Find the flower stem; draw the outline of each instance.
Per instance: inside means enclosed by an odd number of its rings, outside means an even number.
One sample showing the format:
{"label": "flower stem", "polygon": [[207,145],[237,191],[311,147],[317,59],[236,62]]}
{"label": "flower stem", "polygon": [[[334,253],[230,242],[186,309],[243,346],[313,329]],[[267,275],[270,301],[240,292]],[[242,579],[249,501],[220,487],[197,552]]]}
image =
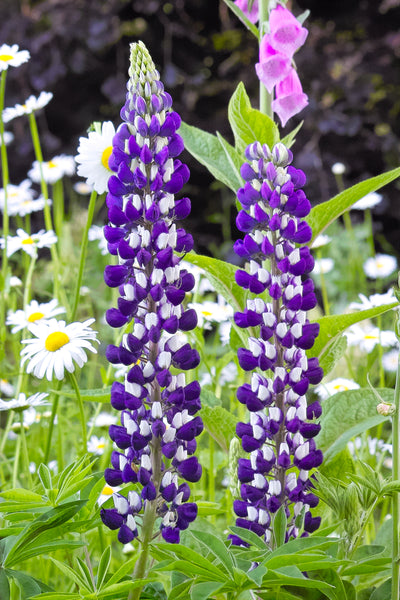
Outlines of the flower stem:
{"label": "flower stem", "polygon": [[97,191],[92,191],[89,203],[87,219],[82,239],[80,257],[78,275],[76,287],[75,294],[74,302],[71,314],[71,321],[73,321],[75,317],[79,301],[80,295],[80,290],[82,282],[83,274],[85,263],[87,250],[88,240],[88,232],[93,220],[94,211],[97,197]]}
{"label": "flower stem", "polygon": [[3,113],[5,97],[5,91],[7,68],[1,72],[0,85],[0,130],[2,178],[4,196],[3,219],[3,229],[4,245],[2,255],[2,278],[0,288],[2,292],[0,295],[0,329],[1,333],[0,338],[3,346],[5,340],[6,332],[5,323],[6,295],[4,291],[6,288],[6,282],[8,267],[8,261],[7,250],[9,230],[9,221],[7,201],[7,191],[9,180],[9,176],[7,152],[4,137],[4,124],[2,115]]}
{"label": "flower stem", "polygon": [[77,397],[80,414],[81,427],[82,433],[82,446],[83,450],[82,454],[86,454],[87,450],[87,435],[86,422],[83,403],[82,398],[80,394],[79,386],[74,373],[68,373],[68,377]]}
{"label": "flower stem", "polygon": [[[52,189],[53,198],[54,216],[54,222],[55,230],[58,240],[59,245],[62,234],[62,225],[64,218],[64,195],[62,179],[60,179],[54,183]],[[60,252],[61,250],[60,246],[59,248]]]}
{"label": "flower stem", "polygon": [[[59,399],[59,394],[55,393],[53,402],[51,415],[50,419],[48,435],[46,443],[46,447],[44,457],[44,463],[48,462],[49,458],[52,436],[54,428],[54,421],[57,414]],[[61,389],[62,383],[62,379],[56,383],[55,392],[57,392]]]}
{"label": "flower stem", "polygon": [[[399,492],[394,491],[392,497],[392,520],[393,534],[392,557],[392,600],[400,600],[400,563],[399,559],[400,545],[399,541],[400,531],[399,523],[400,513],[400,499]],[[399,355],[394,396],[395,412],[392,418],[392,440],[393,454],[392,481],[400,480],[400,450],[399,446],[400,440],[400,353]],[[400,333],[400,314],[397,312],[396,331],[398,337]]]}
{"label": "flower stem", "polygon": [[[272,95],[267,90],[264,84],[260,80],[259,95],[259,107],[260,111],[268,116],[273,120],[272,106],[271,108],[272,100]],[[261,44],[261,40],[264,33],[264,23],[268,21],[269,13],[269,0],[259,0],[259,31],[260,37],[259,41]]]}

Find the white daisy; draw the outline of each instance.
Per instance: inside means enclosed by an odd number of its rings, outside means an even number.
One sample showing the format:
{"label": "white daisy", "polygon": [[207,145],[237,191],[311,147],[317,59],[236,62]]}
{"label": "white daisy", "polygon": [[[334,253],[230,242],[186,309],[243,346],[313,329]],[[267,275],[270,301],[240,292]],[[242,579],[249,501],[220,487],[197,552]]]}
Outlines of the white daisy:
{"label": "white daisy", "polygon": [[6,70],[10,66],[17,67],[24,63],[28,61],[30,57],[30,53],[26,50],[19,50],[19,47],[16,43],[11,46],[3,43],[0,47],[0,71]]}
{"label": "white daisy", "polygon": [[95,131],[90,131],[87,138],[83,137],[79,138],[78,155],[74,158],[78,164],[77,172],[79,176],[86,178],[87,184],[93,187],[96,192],[100,194],[108,191],[108,180],[112,172],[109,166],[109,159],[113,151],[112,141],[115,134],[115,127],[111,121],[102,122],[101,129],[99,125]]}
{"label": "white daisy", "polygon": [[378,204],[382,201],[383,197],[382,195],[376,192],[372,192],[357,201],[351,208],[357,210],[364,210],[372,208]]}
{"label": "white daisy", "polygon": [[[64,175],[71,176],[75,173],[75,164],[73,156],[61,155],[52,158],[50,161],[42,162],[42,167],[43,177],[46,182],[52,184],[61,179]],[[28,174],[32,181],[39,183],[41,180],[40,166],[39,162],[35,160]]]}
{"label": "white daisy", "polygon": [[360,386],[354,381],[349,379],[343,378],[337,378],[331,381],[321,384],[315,387],[314,391],[317,393],[321,400],[324,400],[329,397],[339,392],[351,390],[355,389],[359,389]]}
{"label": "white daisy", "polygon": [[22,280],[16,276],[11,276],[10,279],[9,283],[10,287],[18,287],[22,286]]}
{"label": "white daisy", "polygon": [[107,444],[106,438],[102,436],[100,438],[94,435],[93,435],[87,443],[87,449],[89,453],[99,456],[103,454]]}
{"label": "white daisy", "polygon": [[91,427],[97,427],[101,428],[104,427],[108,427],[113,424],[117,423],[117,416],[106,412],[100,412],[94,420],[90,420],[88,424],[90,428]]}
{"label": "white daisy", "polygon": [[334,175],[341,175],[345,173],[346,169],[345,165],[343,163],[339,162],[332,164],[331,170]]}
{"label": "white daisy", "polygon": [[26,200],[22,202],[18,203],[13,203],[10,207],[8,212],[10,216],[15,216],[17,215],[21,217],[25,216],[34,212],[42,211],[45,207],[46,203],[51,206],[52,200],[49,199],[45,200],[44,196],[40,196],[40,197],[36,199]]}
{"label": "white daisy", "polygon": [[362,326],[358,324],[353,324],[345,332],[349,346],[357,346],[362,350],[368,353],[372,351],[378,343],[379,344],[384,347],[396,346],[397,340],[395,333],[390,330],[382,331],[377,327],[371,325],[365,324]]}
{"label": "white daisy", "polygon": [[96,332],[89,327],[96,320],[92,318],[82,323],[76,322],[66,325],[65,321],[53,319],[43,323],[31,324],[28,330],[36,337],[21,341],[26,345],[21,352],[21,367],[27,362],[26,371],[41,379],[45,376],[51,382],[53,375],[59,380],[63,379],[65,370],[71,373],[75,370],[75,361],[81,368],[88,358],[83,348],[96,354],[97,350],[88,340],[98,341],[96,337]]}
{"label": "white daisy", "polygon": [[314,270],[313,268],[312,274],[315,275],[326,274],[330,272],[334,267],[334,263],[333,259],[329,258],[322,258],[320,259],[315,261]]}
{"label": "white daisy", "polygon": [[327,235],[323,234],[319,234],[315,239],[311,245],[311,249],[316,249],[322,247],[326,245],[332,241],[332,238]]}
{"label": "white daisy", "polygon": [[[6,146],[10,144],[14,139],[14,136],[12,132],[4,131],[4,142]],[[0,146],[3,145],[3,139],[0,135]]]}
{"label": "white daisy", "polygon": [[0,393],[3,395],[11,397],[14,393],[14,387],[12,384],[11,385],[7,379],[0,379]]}
{"label": "white daisy", "polygon": [[361,301],[360,303],[354,302],[350,303],[349,308],[351,310],[364,310],[385,305],[390,304],[396,301],[392,287],[386,293],[380,294],[373,294],[368,298],[362,294],[358,294]]}
{"label": "white daisy", "polygon": [[53,93],[49,92],[42,91],[37,99],[33,94],[26,100],[24,104],[17,104],[13,107],[8,107],[3,110],[3,120],[5,124],[15,118],[23,115],[30,114],[43,108],[50,102],[53,97]]}
{"label": "white daisy", "polygon": [[[34,191],[31,187],[32,182],[27,178],[18,185],[9,184],[7,187],[7,209],[9,214],[12,214],[14,205],[18,205],[23,203],[32,201],[34,197]],[[0,188],[0,210],[4,211],[5,201],[5,192],[4,188]]]}
{"label": "white daisy", "polygon": [[27,397],[25,393],[20,393],[17,399],[15,398],[5,401],[0,399],[0,411],[4,411],[9,410],[19,411],[27,409],[31,407],[35,407],[43,405],[48,404],[44,399],[48,397],[48,393],[37,393],[29,397]]}
{"label": "white daisy", "polygon": [[376,256],[368,258],[365,262],[363,266],[364,270],[366,274],[369,278],[374,279],[386,277],[392,274],[397,268],[397,262],[396,258],[390,255],[384,254],[376,254]]}
{"label": "white daisy", "polygon": [[10,330],[13,334],[27,327],[31,324],[45,321],[55,317],[55,316],[66,312],[65,308],[58,305],[57,299],[53,299],[47,303],[39,303],[35,300],[33,300],[22,310],[12,311],[8,311],[6,322],[6,325],[14,327]]}
{"label": "white daisy", "polygon": [[394,349],[382,355],[382,364],[385,371],[390,372],[396,372],[398,367],[399,350],[395,349]]}
{"label": "white daisy", "polygon": [[203,327],[205,323],[216,322],[221,323],[228,320],[233,317],[233,310],[231,306],[225,302],[224,298],[219,295],[218,298],[218,302],[207,301],[207,300],[201,303],[190,303],[188,307],[195,309],[198,317],[198,326]]}
{"label": "white daisy", "polygon": [[[48,247],[57,242],[57,237],[52,230],[45,232],[44,228],[36,233],[30,235],[21,229],[17,229],[17,236],[9,236],[7,242],[7,255],[10,256],[20,249],[22,249],[32,257],[36,255],[38,249]],[[4,238],[0,238],[0,247],[4,248]]]}
{"label": "white daisy", "polygon": [[74,191],[78,193],[78,194],[85,195],[91,194],[92,190],[92,187],[87,184],[86,182],[80,181],[76,182],[73,186]]}
{"label": "white daisy", "polygon": [[99,240],[98,248],[101,250],[101,255],[107,255],[108,253],[107,241],[104,236],[104,228],[97,225],[92,225],[88,232],[88,237],[89,241]]}
{"label": "white daisy", "polygon": [[98,505],[100,506],[106,502],[109,498],[111,498],[114,493],[118,492],[121,488],[120,486],[109,486],[107,483],[103,488],[99,497],[97,500]]}

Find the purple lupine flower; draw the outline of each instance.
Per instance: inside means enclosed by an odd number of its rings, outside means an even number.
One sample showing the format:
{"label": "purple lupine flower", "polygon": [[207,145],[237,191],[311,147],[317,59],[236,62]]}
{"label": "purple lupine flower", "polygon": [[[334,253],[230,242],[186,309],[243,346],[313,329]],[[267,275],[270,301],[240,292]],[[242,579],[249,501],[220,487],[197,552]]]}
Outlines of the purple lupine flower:
{"label": "purple lupine flower", "polygon": [[[310,212],[310,204],[302,189],[305,182],[304,173],[291,166],[292,154],[281,142],[271,149],[257,141],[247,147],[245,154],[248,161],[241,167],[241,173],[246,182],[237,194],[243,208],[238,214],[237,227],[246,234],[233,245],[236,253],[248,261],[249,269],[237,269],[236,280],[241,287],[259,295],[248,300],[244,311],[235,314],[234,319],[237,326],[254,328],[258,337],[249,337],[247,349],[241,348],[238,352],[239,363],[243,370],[252,372],[251,381],[240,386],[237,391],[238,400],[250,410],[250,422],[238,423],[236,431],[244,450],[251,455],[248,459],[240,458],[238,465],[238,478],[241,484],[241,499],[234,502],[238,526],[250,529],[270,543],[272,517],[280,507],[284,507],[288,520],[286,540],[299,535],[299,521],[303,516],[304,536],[318,528],[320,520],[312,517],[310,509],[319,502],[313,492],[311,471],[322,463],[322,453],[317,448],[314,439],[321,427],[315,420],[321,415],[321,406],[318,401],[308,406],[305,395],[310,385],[320,383],[323,374],[316,358],[307,358],[306,350],[311,348],[318,333],[318,325],[308,321],[307,311],[317,305],[313,282],[308,276],[315,263],[306,244],[311,240],[312,230],[303,218]],[[238,544],[243,542],[236,536],[232,536],[232,542]],[[271,268],[265,267],[267,258]]]}
{"label": "purple lupine flower", "polygon": [[178,542],[180,530],[186,529],[197,513],[197,504],[189,502],[190,488],[184,480],[195,482],[201,478],[201,468],[195,455],[196,439],[203,429],[202,421],[196,414],[200,408],[200,384],[196,381],[187,382],[183,371],[195,368],[200,360],[198,352],[192,348],[182,333],[194,329],[197,323],[196,311],[182,307],[185,294],[194,288],[194,277],[181,266],[181,258],[175,254],[190,251],[194,245],[192,237],[174,223],[190,214],[189,198],[174,199],[188,178],[189,170],[177,157],[183,149],[183,142],[177,131],[180,125],[180,116],[171,109],[172,99],[165,91],[150,55],[143,43],[132,44],[127,99],[120,113],[123,120],[115,135],[109,164],[115,174],[110,177],[107,199],[109,222],[104,231],[110,253],[118,257],[118,264],[107,266],[104,275],[107,285],[119,288],[118,306],[107,311],[106,320],[113,328],[129,325],[119,346],[110,345],[105,352],[109,361],[129,366],[124,383],[114,382],[111,392],[111,405],[121,412],[121,424],[110,426],[110,436],[119,450],[112,451],[111,466],[105,473],[107,483],[113,486],[133,482],[141,493],[130,491],[127,498],[120,493],[114,494],[114,508],[101,510],[102,521],[112,529],[119,529],[118,539],[125,544],[138,535],[135,517],[142,509],[162,518],[161,533],[168,542]]}
{"label": "purple lupine flower", "polygon": [[259,56],[259,61],[255,66],[257,75],[270,94],[274,91],[275,99],[272,103],[272,109],[279,117],[283,127],[292,116],[304,109],[308,102],[308,97],[303,91],[296,71],[292,64],[293,55],[305,42],[308,32],[292,14],[289,10],[278,4],[270,13],[269,20],[269,32],[264,35],[260,43]]}

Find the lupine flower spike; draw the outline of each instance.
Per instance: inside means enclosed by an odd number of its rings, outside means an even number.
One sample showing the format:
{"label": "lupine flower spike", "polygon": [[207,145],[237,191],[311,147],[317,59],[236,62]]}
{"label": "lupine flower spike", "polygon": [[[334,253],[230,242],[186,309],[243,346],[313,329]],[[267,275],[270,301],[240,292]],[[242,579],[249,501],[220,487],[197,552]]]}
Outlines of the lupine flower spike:
{"label": "lupine flower spike", "polygon": [[[311,348],[318,333],[318,325],[309,322],[306,311],[316,306],[313,282],[307,276],[313,268],[314,260],[306,244],[312,237],[311,227],[302,219],[310,212],[310,204],[301,188],[305,183],[304,173],[291,166],[292,154],[281,142],[271,149],[256,142],[245,149],[247,161],[240,170],[246,183],[238,192],[238,198],[243,208],[238,214],[237,227],[245,233],[244,239],[234,243],[235,253],[249,261],[249,271],[240,268],[236,273],[237,284],[255,294],[264,296],[248,300],[244,311],[234,315],[236,325],[242,328],[254,327],[256,332],[256,337],[249,337],[248,349],[242,348],[238,350],[238,361],[243,370],[252,372],[251,381],[238,388],[237,397],[250,410],[250,422],[237,424],[237,433],[250,457],[239,459],[238,476],[241,486],[241,498],[234,501],[234,510],[238,517],[236,525],[252,530],[273,545],[271,525],[272,516],[283,506],[287,516],[286,540],[298,536],[303,518],[305,535],[319,527],[319,517],[313,518],[309,509],[316,506],[318,499],[312,492],[311,470],[322,463],[322,452],[316,448],[314,439],[321,427],[313,420],[321,415],[321,404],[317,401],[308,406],[305,395],[310,385],[320,383],[323,374],[316,358],[307,358],[306,351]],[[232,536],[233,543],[242,544],[240,538]],[[265,267],[267,258],[270,262],[270,268]],[[269,300],[264,297],[267,291]]]}
{"label": "lupine flower spike", "polygon": [[111,393],[111,405],[121,412],[121,425],[111,425],[109,432],[118,449],[111,454],[112,468],[106,469],[105,478],[110,487],[129,483],[139,484],[141,492],[129,491],[127,498],[121,493],[114,494],[114,508],[102,510],[101,515],[104,523],[112,529],[119,529],[118,538],[124,544],[138,536],[136,517],[142,511],[147,523],[161,517],[161,534],[169,542],[179,542],[179,531],[187,528],[197,515],[197,504],[189,502],[190,490],[186,481],[197,482],[201,475],[201,468],[195,455],[196,439],[203,427],[201,419],[196,414],[200,408],[200,386],[196,380],[186,384],[185,373],[172,374],[172,369],[183,371],[196,367],[200,360],[198,352],[191,347],[182,332],[193,330],[198,322],[195,309],[184,309],[182,305],[186,293],[194,288],[194,277],[181,264],[181,255],[193,248],[193,238],[174,223],[186,217],[190,211],[189,198],[174,199],[188,178],[189,170],[177,157],[183,149],[182,139],[176,132],[180,125],[180,117],[171,109],[172,99],[165,90],[144,43],[132,44],[127,99],[120,113],[123,120],[113,140],[113,150],[108,164],[115,174],[110,177],[107,199],[109,222],[104,231],[110,253],[118,257],[118,265],[106,266],[105,279],[108,286],[119,288],[118,308],[109,309],[105,318],[112,327],[122,327],[131,322],[130,332],[124,334],[121,345],[107,347],[108,361],[131,366],[123,383],[114,382]]}

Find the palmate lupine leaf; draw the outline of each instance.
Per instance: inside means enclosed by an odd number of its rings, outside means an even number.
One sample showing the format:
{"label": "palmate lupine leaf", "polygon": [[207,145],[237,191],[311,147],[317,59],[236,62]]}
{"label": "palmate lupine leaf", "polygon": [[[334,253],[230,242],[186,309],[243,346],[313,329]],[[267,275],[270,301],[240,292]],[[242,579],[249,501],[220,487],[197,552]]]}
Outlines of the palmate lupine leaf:
{"label": "palmate lupine leaf", "polygon": [[311,211],[307,219],[313,231],[313,236],[310,245],[314,240],[320,234],[335,220],[348,210],[349,210],[354,203],[368,194],[376,191],[383,187],[400,176],[400,167],[377,176],[358,183],[338,194],[331,199],[315,206]]}

